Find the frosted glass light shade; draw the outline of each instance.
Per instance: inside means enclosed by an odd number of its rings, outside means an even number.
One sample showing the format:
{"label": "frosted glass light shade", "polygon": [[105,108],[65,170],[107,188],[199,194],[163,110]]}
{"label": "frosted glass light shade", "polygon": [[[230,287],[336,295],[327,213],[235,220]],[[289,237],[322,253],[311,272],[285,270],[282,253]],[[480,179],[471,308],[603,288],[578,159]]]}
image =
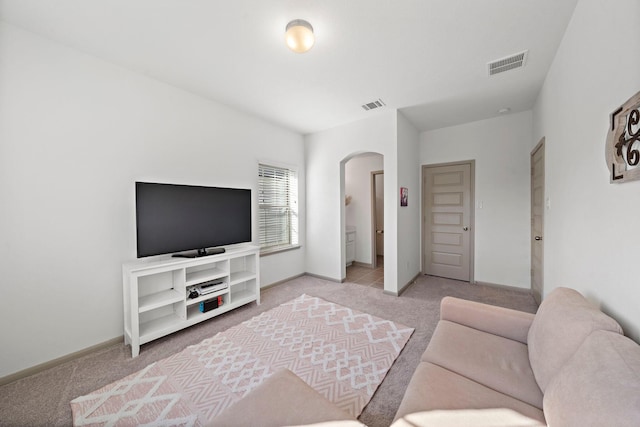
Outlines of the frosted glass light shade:
{"label": "frosted glass light shade", "polygon": [[315,39],[312,27],[310,23],[304,20],[297,19],[292,21],[287,24],[286,29],[285,38],[287,46],[293,51],[299,53],[307,52],[314,44]]}

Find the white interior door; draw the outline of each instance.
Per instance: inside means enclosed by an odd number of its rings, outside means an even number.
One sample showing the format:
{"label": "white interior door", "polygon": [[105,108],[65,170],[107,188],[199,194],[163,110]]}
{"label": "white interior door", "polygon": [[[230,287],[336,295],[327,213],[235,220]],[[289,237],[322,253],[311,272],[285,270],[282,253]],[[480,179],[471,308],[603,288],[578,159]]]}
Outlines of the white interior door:
{"label": "white interior door", "polygon": [[424,217],[423,221],[424,237],[424,273],[432,275],[466,281],[470,281],[471,277],[472,205],[472,167],[471,162],[451,165],[435,166],[428,166],[424,168],[423,179]]}
{"label": "white interior door", "polygon": [[536,301],[540,304],[543,293],[543,235],[544,213],[544,170],[545,166],[544,157],[544,139],[539,143],[531,154],[531,289]]}

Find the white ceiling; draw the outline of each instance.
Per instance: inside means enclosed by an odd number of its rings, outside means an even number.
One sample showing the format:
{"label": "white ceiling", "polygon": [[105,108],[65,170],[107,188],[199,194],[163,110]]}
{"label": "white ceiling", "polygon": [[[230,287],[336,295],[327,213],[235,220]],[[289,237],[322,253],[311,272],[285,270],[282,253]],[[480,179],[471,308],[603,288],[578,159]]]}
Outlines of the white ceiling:
{"label": "white ceiling", "polygon": [[[0,0],[0,18],[4,21],[106,60],[302,133],[314,132],[375,115],[377,110],[365,112],[360,105],[381,98],[389,108],[399,108],[421,131],[497,116],[500,108],[510,108],[512,112],[524,111],[532,107],[578,0],[170,0]],[[315,27],[316,45],[306,54],[294,54],[284,45],[284,30],[288,21],[298,18],[307,20]],[[529,49],[527,65],[523,68],[488,77],[487,62]]]}

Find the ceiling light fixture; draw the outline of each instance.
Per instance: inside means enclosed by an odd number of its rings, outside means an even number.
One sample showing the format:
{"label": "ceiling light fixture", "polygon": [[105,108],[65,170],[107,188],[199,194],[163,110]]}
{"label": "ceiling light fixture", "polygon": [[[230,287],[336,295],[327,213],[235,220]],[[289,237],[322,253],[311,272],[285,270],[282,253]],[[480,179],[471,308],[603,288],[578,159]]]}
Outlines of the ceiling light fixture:
{"label": "ceiling light fixture", "polygon": [[285,38],[287,46],[293,51],[297,53],[304,53],[311,49],[315,41],[313,29],[310,23],[304,20],[296,19],[288,23],[286,27]]}

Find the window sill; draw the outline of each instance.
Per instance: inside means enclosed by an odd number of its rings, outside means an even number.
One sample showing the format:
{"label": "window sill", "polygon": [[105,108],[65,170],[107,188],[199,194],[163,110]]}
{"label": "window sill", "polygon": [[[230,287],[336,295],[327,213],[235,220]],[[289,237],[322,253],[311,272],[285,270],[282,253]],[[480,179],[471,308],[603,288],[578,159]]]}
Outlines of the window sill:
{"label": "window sill", "polygon": [[301,245],[293,245],[291,246],[281,247],[265,249],[261,249],[260,252],[260,257],[271,255],[301,248]]}

